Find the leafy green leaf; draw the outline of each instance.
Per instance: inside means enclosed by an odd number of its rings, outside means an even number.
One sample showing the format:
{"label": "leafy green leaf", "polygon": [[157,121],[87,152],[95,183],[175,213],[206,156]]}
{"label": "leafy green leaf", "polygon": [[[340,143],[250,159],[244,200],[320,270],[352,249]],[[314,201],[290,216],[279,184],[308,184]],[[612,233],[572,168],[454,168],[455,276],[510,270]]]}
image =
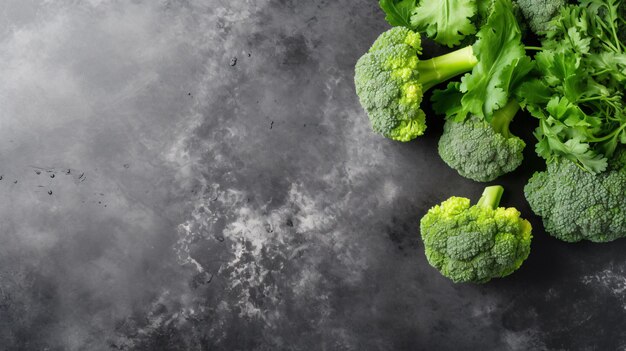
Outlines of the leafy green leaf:
{"label": "leafy green leaf", "polygon": [[608,163],[607,158],[590,149],[590,144],[582,143],[576,139],[569,139],[564,145],[567,150],[565,153],[567,158],[575,162],[577,162],[584,168],[593,173],[599,173],[603,172],[607,169]]}
{"label": "leafy green leaf", "polygon": [[555,156],[563,157],[576,163],[581,167],[593,173],[599,173],[605,171],[608,165],[607,158],[591,149],[589,144],[581,142],[582,141],[574,137],[563,142],[559,136],[559,127],[555,126],[550,126],[545,120],[540,123],[539,131],[535,133],[539,141],[536,146],[536,150],[539,155],[551,162],[555,160]]}
{"label": "leafy green leaf", "polygon": [[417,0],[380,0],[379,5],[386,14],[385,20],[392,26],[403,26],[411,29],[415,29],[415,26],[412,25],[410,19],[412,13],[416,6]]}
{"label": "leafy green leaf", "polygon": [[519,85],[533,67],[530,59],[526,57],[524,46],[521,41],[521,31],[514,15],[510,1],[502,0],[494,0],[492,11],[486,23],[477,34],[478,39],[473,48],[474,54],[478,59],[478,63],[470,74],[466,74],[461,81],[461,91],[466,93],[462,100],[464,114],[470,113],[490,121],[494,112],[503,107],[508,101],[514,88]]}
{"label": "leafy green leaf", "polygon": [[484,19],[488,18],[492,8],[493,0],[476,0],[477,8],[477,13],[479,18],[483,18]]}
{"label": "leafy green leaf", "polygon": [[575,51],[584,54],[589,52],[591,43],[591,38],[585,37],[586,35],[582,33],[580,29],[576,27],[569,27],[567,33],[571,45]]}
{"label": "leafy green leaf", "polygon": [[[543,105],[549,102],[553,95],[553,91],[547,86],[543,80],[537,79],[532,79],[521,84],[519,88],[516,91],[516,96],[521,106],[530,110],[531,108],[538,107],[538,105]],[[542,115],[534,117],[541,117]]]}
{"label": "leafy green leaf", "polygon": [[411,23],[417,30],[425,32],[428,36],[438,43],[452,47],[460,44],[463,39],[468,35],[476,33],[476,28],[471,19],[477,14],[477,7],[476,0],[421,0],[420,4],[415,9],[411,18]]}
{"label": "leafy green leaf", "polygon": [[612,80],[621,85],[626,84],[626,53],[606,52],[607,51],[589,55],[590,65],[595,66],[596,70],[595,71],[599,79],[608,83]]}
{"label": "leafy green leaf", "polygon": [[610,158],[614,153],[618,145],[619,139],[619,134],[614,135],[616,136],[610,138],[606,141],[600,144],[598,148],[602,153],[603,154]]}
{"label": "leafy green leaf", "polygon": [[540,120],[540,126],[535,133],[538,140],[537,152],[549,162],[562,158],[571,160],[581,167],[595,173],[605,170],[609,159],[620,143],[626,145],[626,102],[623,97],[626,86],[626,45],[618,38],[626,28],[626,4],[625,0],[582,0],[579,5],[570,5],[564,8],[554,23],[554,30],[548,33],[542,43],[544,50],[535,56],[537,69],[541,74],[540,78],[523,84],[518,92],[523,106]]}
{"label": "leafy green leaf", "polygon": [[457,120],[458,113],[462,108],[461,101],[463,94],[459,90],[460,82],[450,82],[445,89],[441,90],[439,89],[434,91],[431,98],[433,110],[437,113],[445,115],[447,118],[451,118],[458,122],[462,121],[464,116],[462,116]]}

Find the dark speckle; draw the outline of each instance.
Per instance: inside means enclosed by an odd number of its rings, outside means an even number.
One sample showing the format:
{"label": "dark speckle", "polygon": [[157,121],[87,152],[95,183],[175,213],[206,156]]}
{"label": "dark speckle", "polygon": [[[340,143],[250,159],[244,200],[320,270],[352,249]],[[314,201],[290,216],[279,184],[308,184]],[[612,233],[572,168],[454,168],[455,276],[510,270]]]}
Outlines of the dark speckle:
{"label": "dark speckle", "polygon": [[292,219],[287,219],[286,224],[289,227],[293,227],[294,225]]}
{"label": "dark speckle", "polygon": [[0,175],[0,180],[4,179],[3,178],[3,175]]}
{"label": "dark speckle", "polygon": [[18,182],[18,180],[14,180],[14,182],[12,183],[17,184]]}
{"label": "dark speckle", "polygon": [[70,173],[71,175],[71,169],[67,169],[65,173],[69,175]]}
{"label": "dark speckle", "polygon": [[35,170],[35,174],[40,175],[41,173],[41,171],[39,170]]}
{"label": "dark speckle", "polygon": [[251,53],[248,53],[247,56],[250,57],[251,57]]}
{"label": "dark speckle", "polygon": [[230,66],[236,66],[237,62],[237,57],[233,57],[230,62]]}
{"label": "dark speckle", "polygon": [[51,191],[50,189],[48,192],[49,195],[52,195],[53,193],[52,189]]}
{"label": "dark speckle", "polygon": [[131,166],[129,165],[131,164],[127,163],[122,166],[126,169],[127,169]]}
{"label": "dark speckle", "polygon": [[55,174],[54,173],[50,175],[50,178],[55,178]]}
{"label": "dark speckle", "polygon": [[274,121],[271,121],[270,128],[271,129],[273,129]]}

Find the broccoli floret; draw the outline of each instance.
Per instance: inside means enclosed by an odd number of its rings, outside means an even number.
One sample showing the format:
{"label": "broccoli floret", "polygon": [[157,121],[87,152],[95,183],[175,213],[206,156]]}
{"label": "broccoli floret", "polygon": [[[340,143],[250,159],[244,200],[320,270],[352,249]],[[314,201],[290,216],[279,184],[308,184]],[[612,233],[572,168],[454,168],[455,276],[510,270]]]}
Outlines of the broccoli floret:
{"label": "broccoli floret", "polygon": [[588,240],[594,242],[608,242],[626,236],[626,150],[618,150],[610,162],[607,171],[599,174],[594,174],[583,169],[567,159],[563,159],[557,162],[548,164],[546,171],[535,173],[526,186],[524,190],[526,198],[532,209],[536,214],[542,217],[544,226],[547,232],[558,239],[568,242],[577,242],[583,240]]}
{"label": "broccoli floret", "polygon": [[523,160],[524,141],[510,133],[509,126],[520,106],[515,100],[511,100],[508,104],[494,114],[492,121],[488,123],[482,119],[471,117],[459,123],[449,119],[444,126],[444,131],[439,141],[438,150],[443,161],[458,172],[461,176],[481,182],[489,182],[504,174],[511,172],[518,168]]}
{"label": "broccoli floret", "polygon": [[566,0],[515,0],[516,5],[522,13],[530,28],[535,34],[542,35],[551,29],[553,25],[551,23],[552,19],[559,13],[561,8],[565,6],[567,2]]}
{"label": "broccoli floret", "polygon": [[471,46],[428,60],[420,60],[417,55],[421,54],[421,35],[403,27],[395,27],[379,36],[368,52],[358,60],[355,70],[355,83],[356,91],[362,105],[367,112],[374,131],[394,140],[406,142],[422,135],[426,129],[425,113],[420,107],[425,92],[436,85],[458,75],[469,71],[478,63]]}
{"label": "broccoli floret", "polygon": [[476,205],[470,207],[470,200],[462,197],[453,197],[430,209],[422,219],[420,225],[422,237],[428,262],[445,276],[456,282],[467,282],[484,283],[494,278],[507,276],[519,268],[530,252],[531,234],[532,228],[530,223],[520,217],[520,212],[513,208],[498,207],[504,189],[499,185],[485,188],[482,196]]}

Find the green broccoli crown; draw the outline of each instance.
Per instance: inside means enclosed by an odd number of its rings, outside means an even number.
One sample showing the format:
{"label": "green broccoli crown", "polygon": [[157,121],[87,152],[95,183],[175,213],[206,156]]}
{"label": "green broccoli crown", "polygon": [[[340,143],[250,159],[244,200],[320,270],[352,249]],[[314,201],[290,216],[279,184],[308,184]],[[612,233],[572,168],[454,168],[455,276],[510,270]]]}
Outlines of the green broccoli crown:
{"label": "green broccoli crown", "polygon": [[456,282],[467,282],[484,283],[494,278],[507,276],[519,268],[530,252],[531,234],[532,228],[530,223],[520,217],[520,212],[513,208],[498,207],[503,190],[500,185],[486,188],[479,202],[471,207],[469,198],[453,197],[430,209],[422,219],[420,225],[422,237],[428,262],[445,276]]}
{"label": "green broccoli crown", "polygon": [[404,27],[395,27],[380,35],[368,52],[358,60],[355,69],[355,88],[361,104],[367,112],[374,131],[394,140],[406,142],[424,134],[426,128],[425,113],[420,107],[424,92],[439,83],[470,70],[477,62],[470,46],[433,59],[421,61],[417,55],[421,53],[421,35]]}
{"label": "green broccoli crown", "polygon": [[546,171],[535,173],[526,186],[524,190],[526,198],[533,211],[542,218],[545,229],[550,235],[567,242],[575,242],[583,240],[588,240],[594,242],[608,242],[626,236],[626,151],[622,149],[617,151],[612,160],[607,171],[599,174],[593,174],[582,169],[572,162],[565,159],[558,162],[548,164]]}
{"label": "green broccoli crown", "polygon": [[401,141],[408,141],[423,134],[426,128],[425,113],[419,108],[423,97],[422,86],[419,81],[419,72],[416,67],[419,61],[417,54],[421,53],[421,39],[419,34],[403,27],[396,27],[380,35],[367,54],[360,58],[356,65],[355,72],[355,82],[356,90],[361,102],[368,114],[374,131],[390,139]]}
{"label": "green broccoli crown", "polygon": [[523,151],[526,145],[523,140],[511,134],[509,130],[509,124],[519,109],[519,105],[514,99],[504,107],[495,113],[490,124],[480,118],[471,117],[461,122],[449,120],[444,124],[444,131],[439,141],[438,148],[439,154],[443,161],[462,176],[480,182],[489,182],[504,174],[511,172],[518,168],[523,160]]}
{"label": "green broccoli crown", "polygon": [[567,0],[516,0],[517,6],[526,19],[531,30],[536,34],[543,34],[550,30],[552,27],[551,21],[567,3]]}

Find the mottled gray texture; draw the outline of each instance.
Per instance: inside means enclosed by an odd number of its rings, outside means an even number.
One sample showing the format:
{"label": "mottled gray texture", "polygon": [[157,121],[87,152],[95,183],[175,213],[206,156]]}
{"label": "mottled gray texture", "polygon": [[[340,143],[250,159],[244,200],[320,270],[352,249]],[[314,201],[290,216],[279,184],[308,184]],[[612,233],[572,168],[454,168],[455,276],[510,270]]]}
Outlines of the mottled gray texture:
{"label": "mottled gray texture", "polygon": [[[373,134],[353,92],[352,65],[386,27],[375,1],[201,0],[118,1],[114,0],[65,1],[5,0],[0,5],[0,190],[0,348],[4,350],[481,350],[572,349],[605,350],[626,349],[625,240],[606,245],[564,244],[546,236],[521,195],[523,185],[539,161],[528,147],[523,168],[501,179],[508,191],[503,202],[517,206],[536,226],[532,255],[517,274],[481,286],[452,284],[427,265],[418,236],[419,219],[430,206],[452,195],[479,197],[483,186],[461,178],[438,158],[436,146],[442,123],[431,117],[426,137],[407,144],[392,142]],[[530,138],[530,128],[515,134]],[[525,124],[519,117],[512,130]]]}

